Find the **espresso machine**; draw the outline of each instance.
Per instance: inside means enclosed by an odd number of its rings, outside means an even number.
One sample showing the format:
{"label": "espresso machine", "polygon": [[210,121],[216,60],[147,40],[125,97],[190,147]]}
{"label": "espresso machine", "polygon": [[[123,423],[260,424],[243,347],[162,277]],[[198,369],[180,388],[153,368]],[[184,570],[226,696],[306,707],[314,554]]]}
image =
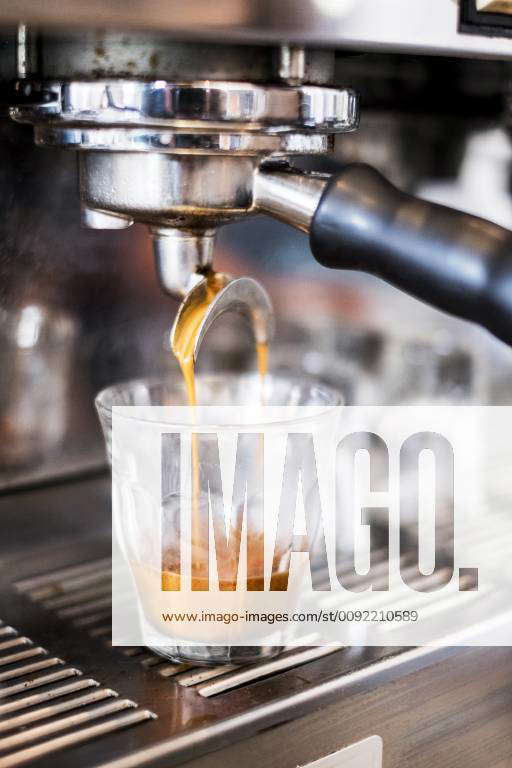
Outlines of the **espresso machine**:
{"label": "espresso machine", "polygon": [[[22,765],[107,767],[230,766],[442,766],[488,768],[512,764],[512,654],[508,648],[292,648],[275,659],[248,666],[204,668],[170,663],[144,648],[111,648],[110,487],[99,431],[92,408],[95,392],[111,382],[173,369],[167,336],[178,304],[210,266],[222,266],[227,254],[241,259],[259,239],[286,254],[283,270],[291,276],[299,253],[327,280],[329,292],[343,292],[336,269],[372,274],[349,295],[371,297],[386,291],[383,281],[447,313],[481,326],[506,345],[512,343],[512,236],[505,219],[499,223],[415,196],[421,180],[453,178],[459,173],[468,136],[476,130],[507,132],[512,28],[512,3],[508,0],[219,0],[63,3],[20,0],[15,4],[0,1],[1,169],[4,209],[0,227],[0,423],[2,427],[0,458],[0,768]],[[370,370],[382,352],[381,335],[351,336]],[[245,273],[260,273],[259,254],[244,264]],[[456,333],[472,334],[471,324],[457,323]],[[236,290],[224,310],[241,304]],[[399,293],[389,288],[388,300],[400,302]]]}

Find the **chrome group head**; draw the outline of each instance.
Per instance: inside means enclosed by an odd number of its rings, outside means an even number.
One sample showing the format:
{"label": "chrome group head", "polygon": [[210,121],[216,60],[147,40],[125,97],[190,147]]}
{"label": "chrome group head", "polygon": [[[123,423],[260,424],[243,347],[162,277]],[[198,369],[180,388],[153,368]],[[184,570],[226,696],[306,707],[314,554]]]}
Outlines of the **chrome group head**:
{"label": "chrome group head", "polygon": [[215,230],[219,225],[259,210],[256,192],[257,171],[264,165],[285,164],[288,156],[327,152],[334,134],[357,128],[358,104],[354,91],[317,85],[288,84],[264,85],[245,82],[204,80],[184,83],[119,79],[78,81],[23,81],[25,98],[11,108],[12,119],[33,124],[36,144],[78,150],[80,194],[83,226],[95,229],[120,229],[141,221],[152,231],[157,271],[164,291],[181,296],[194,284],[196,271],[211,263]]}

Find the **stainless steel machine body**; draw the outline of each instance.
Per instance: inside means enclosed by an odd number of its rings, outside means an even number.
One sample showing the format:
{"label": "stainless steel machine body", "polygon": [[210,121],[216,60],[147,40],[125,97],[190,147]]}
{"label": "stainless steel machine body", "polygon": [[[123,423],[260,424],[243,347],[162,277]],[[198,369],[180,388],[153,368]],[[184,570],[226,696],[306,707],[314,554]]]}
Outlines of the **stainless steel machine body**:
{"label": "stainless steel machine body", "polygon": [[246,0],[225,0],[216,4],[200,0],[185,5],[178,0],[162,3],[158,0],[146,0],[128,5],[117,0],[91,2],[85,6],[78,0],[66,3],[65,8],[55,0],[42,5],[36,0],[20,0],[15,7],[5,4],[1,12],[4,22],[17,23],[20,19],[29,20],[44,27],[76,27],[155,30],[172,33],[176,38],[245,43],[271,43],[278,46],[285,42],[322,45],[348,50],[406,52],[505,58],[510,57],[508,16],[511,12],[508,0],[501,4],[501,18],[497,19],[490,2],[482,6],[478,0],[440,0],[434,4],[416,0],[388,0],[384,3],[373,0],[305,0],[299,6],[292,0],[267,0],[262,3],[253,3]]}
{"label": "stainless steel machine body", "polygon": [[0,658],[27,650],[34,653],[0,669],[0,765],[112,767],[194,765],[296,766],[306,764],[372,736],[383,738],[385,768],[413,764],[425,768],[450,759],[453,766],[481,768],[508,763],[512,749],[510,730],[510,683],[512,659],[509,649],[300,648],[287,651],[277,659],[252,666],[209,668],[171,664],[143,648],[111,648],[110,643],[110,560],[109,485],[107,479],[84,480],[7,496],[0,500],[0,513],[6,536],[2,539],[0,582]]}
{"label": "stainless steel machine body", "polygon": [[[101,470],[99,435],[92,417],[92,397],[103,385],[169,365],[164,340],[175,304],[161,292],[155,276],[172,295],[185,293],[212,259],[214,229],[260,211],[309,232],[330,181],[323,153],[337,145],[340,159],[373,162],[377,149],[392,145],[384,160],[409,191],[432,171],[457,164],[459,138],[474,124],[499,122],[511,54],[509,5],[477,7],[476,0],[407,0],[219,2],[58,3],[21,0],[15,6],[0,2],[5,38],[0,58],[3,99],[18,124],[3,119],[0,170],[6,205],[1,224],[2,371],[2,489],[0,559],[0,766],[172,766],[302,765],[372,736],[382,737],[384,768],[451,764],[455,768],[500,768],[512,760],[510,689],[512,658],[509,649],[294,649],[272,662],[248,668],[210,670],[176,667],[142,649],[117,650],[110,647],[110,533],[108,480]],[[432,231],[416,227],[418,204],[360,168],[336,183],[354,222],[373,223],[359,197],[372,193],[379,223],[405,211],[405,234],[415,253],[423,242],[430,248],[441,222],[445,245],[462,261],[487,255],[506,232],[472,220],[474,239],[461,250],[459,228],[430,208]],[[375,106],[377,129],[358,140],[358,104],[351,79],[359,64],[363,116]],[[484,270],[464,314],[474,316],[493,281]],[[489,58],[488,62],[414,59],[410,53]],[[368,250],[358,229],[343,230],[365,260]],[[381,274],[401,250],[377,253]],[[448,115],[451,129],[436,133],[431,126]],[[430,279],[424,271],[415,282],[415,293]],[[75,152],[79,158],[80,189],[76,188]],[[144,229],[131,223],[150,227],[153,255]],[[397,230],[379,230],[383,242]],[[368,60],[351,56],[370,51]],[[97,477],[75,477],[96,470]]]}
{"label": "stainless steel machine body", "polygon": [[[116,35],[103,39],[104,53],[117,78],[103,79],[101,68],[94,70],[95,79],[68,80],[76,68],[90,70],[95,38],[71,41],[42,40],[37,46],[24,25],[18,35],[18,60],[23,76],[16,82],[10,114],[15,120],[32,123],[36,144],[78,149],[80,157],[80,192],[85,226],[120,229],[136,221],[148,224],[152,230],[157,269],[164,291],[184,295],[195,273],[202,273],[211,262],[212,233],[219,225],[255,212],[267,213],[309,232],[312,252],[323,266],[363,270],[374,274],[444,310],[483,325],[504,342],[512,342],[512,299],[510,295],[512,233],[489,222],[403,195],[369,168],[349,167],[320,184],[317,175],[289,170],[293,155],[311,156],[328,150],[333,135],[356,130],[359,118],[357,97],[353,90],[309,83],[333,78],[330,56],[287,44],[274,51],[274,79],[279,85],[242,82],[239,52],[225,65],[232,68],[230,80],[199,79],[205,65],[186,56],[184,67],[189,79],[172,82],[163,79],[166,69],[178,66],[176,56],[186,54],[186,45],[179,44],[177,54],[162,58],[154,53],[159,80],[125,79],[126,62],[118,55],[119,41]],[[55,64],[59,79],[51,80],[45,70],[48,53],[63,46],[65,52]],[[193,267],[188,276],[184,264]],[[487,23],[486,11],[478,10]]]}

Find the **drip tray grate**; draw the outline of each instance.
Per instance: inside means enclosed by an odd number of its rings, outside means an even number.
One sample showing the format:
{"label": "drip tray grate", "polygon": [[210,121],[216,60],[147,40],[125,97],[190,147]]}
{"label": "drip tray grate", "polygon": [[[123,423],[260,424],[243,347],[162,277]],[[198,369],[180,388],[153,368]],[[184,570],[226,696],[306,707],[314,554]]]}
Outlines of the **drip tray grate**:
{"label": "drip tray grate", "polygon": [[[141,708],[131,699],[121,698],[115,690],[102,686],[96,679],[84,677],[81,670],[67,664],[63,659],[52,655],[44,648],[33,643],[31,639],[18,633],[15,628],[0,621],[0,768],[13,768],[66,748],[80,744],[156,717],[150,710]],[[43,689],[35,693],[28,693],[38,689]]]}
{"label": "drip tray grate", "polygon": [[[102,558],[19,581],[15,585],[16,589],[44,608],[57,614],[59,618],[67,621],[93,638],[103,640],[106,645],[111,645],[111,564],[109,559]],[[147,670],[184,688],[191,689],[202,698],[211,698],[285,672],[341,651],[339,646],[288,647],[280,657],[245,666],[226,665],[212,668],[199,667],[188,664],[173,663],[144,647],[129,647],[116,649],[139,664]],[[387,547],[379,547],[373,553],[373,560],[385,566],[388,553]],[[411,554],[407,552],[401,558],[401,566],[406,570],[410,566]],[[437,608],[443,611],[445,598],[436,598]],[[343,560],[340,564],[340,572],[348,566]],[[439,577],[432,575],[432,587]],[[381,579],[386,580],[385,570],[383,566]],[[468,583],[465,587],[471,590],[472,584]],[[381,599],[377,591],[375,601]],[[441,577],[447,575],[442,570]],[[326,600],[331,600],[327,592]]]}
{"label": "drip tray grate", "polygon": [[[99,559],[18,581],[15,585],[16,590],[46,609],[56,613],[59,618],[69,621],[73,626],[86,631],[90,637],[104,639],[106,644],[111,645],[111,564],[109,559]],[[146,669],[154,671],[162,678],[169,678],[182,687],[191,688],[202,697],[207,698],[294,668],[333,653],[339,652],[339,647],[326,647],[291,648],[277,658],[242,667],[226,665],[213,668],[195,667],[190,664],[169,663],[169,661],[144,647],[118,648],[125,656],[131,657]]]}
{"label": "drip tray grate", "polygon": [[[346,724],[353,694],[369,696],[369,712],[377,692],[383,684],[400,680],[415,686],[415,671],[456,655],[455,664],[465,664],[465,655],[442,650],[358,647],[344,648],[288,648],[281,656],[251,666],[204,668],[170,662],[145,648],[111,648],[111,530],[109,522],[110,480],[101,476],[27,491],[0,499],[0,509],[11,533],[0,552],[0,617],[0,659],[12,658],[0,666],[0,693],[0,768],[36,763],[37,768],[92,768],[178,765],[232,746],[232,765],[238,765],[238,749],[248,737],[276,734],[276,726],[297,728],[297,743],[304,743],[303,726],[311,717],[312,739],[319,729],[315,713],[332,703],[339,707]],[[371,559],[377,563],[387,561],[385,539],[380,538]],[[255,750],[255,761],[271,762],[262,751]],[[433,595],[439,610],[450,608]],[[288,762],[299,765],[299,755],[293,754]],[[215,762],[224,762],[224,753],[218,752]],[[143,728],[128,727],[144,721]]]}

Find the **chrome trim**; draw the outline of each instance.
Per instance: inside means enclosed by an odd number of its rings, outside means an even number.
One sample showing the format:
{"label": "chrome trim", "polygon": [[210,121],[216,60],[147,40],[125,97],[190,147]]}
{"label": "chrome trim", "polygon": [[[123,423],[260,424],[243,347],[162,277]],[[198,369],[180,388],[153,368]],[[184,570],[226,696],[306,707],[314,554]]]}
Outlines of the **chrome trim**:
{"label": "chrome trim", "polygon": [[[332,147],[332,140],[325,135],[299,133],[274,135],[249,133],[223,133],[219,132],[191,133],[164,131],[151,128],[93,128],[61,126],[38,124],[33,127],[36,146],[49,146],[66,147],[70,149],[121,152],[158,152],[172,154],[222,154],[263,155],[272,153],[287,154],[316,154],[330,151]],[[121,228],[116,221],[116,228]]]}
{"label": "chrome trim", "polygon": [[[207,681],[231,672],[235,672],[238,668],[236,666],[224,665],[224,666],[209,668],[198,668],[182,674],[177,678],[177,682],[184,687],[194,686]],[[160,674],[165,674],[161,670]]]}
{"label": "chrome trim", "polygon": [[255,174],[253,191],[254,199],[254,205],[257,211],[270,215],[305,232],[309,232],[312,219],[315,213],[329,177],[318,174],[308,174],[296,171],[286,170],[274,170],[270,164],[268,168],[262,167]]}
{"label": "chrome trim", "polygon": [[72,622],[75,627],[88,627],[93,625],[99,622],[111,618],[111,610],[95,613],[76,619]]}
{"label": "chrome trim", "polygon": [[[0,721],[0,732],[12,730],[40,720],[48,718],[60,713],[77,708],[109,698],[119,696],[116,692],[111,689],[103,689],[99,688],[91,692],[76,698],[65,700],[64,702],[53,704],[7,719]],[[62,692],[58,694],[54,691],[55,696],[62,695],[66,695]],[[32,705],[26,704],[27,707]]]}
{"label": "chrome trim", "polygon": [[128,714],[66,735],[60,736],[40,744],[19,751],[0,759],[0,768],[13,768],[65,748],[71,747],[101,736],[155,718],[154,714],[148,710],[136,710]]}
{"label": "chrome trim", "polygon": [[28,638],[23,636],[21,637],[17,637],[11,640],[8,640],[4,642],[0,642],[0,652],[15,647],[19,645],[31,645],[32,641]]}
{"label": "chrome trim", "polygon": [[204,129],[279,133],[315,131],[343,132],[357,128],[358,106],[357,94],[349,89],[337,89],[319,86],[264,86],[238,82],[199,81],[188,83],[171,83],[160,80],[149,82],[137,80],[113,80],[107,81],[46,82],[40,85],[53,99],[47,103],[14,105],[9,112],[16,121],[35,123],[49,121],[54,125],[58,123],[85,126],[163,127],[185,133]]}
{"label": "chrome trim", "polygon": [[159,227],[151,229],[153,252],[157,276],[161,287],[168,294],[184,298],[195,285],[202,280],[202,273],[212,266],[216,231],[212,230],[191,230]]}
{"label": "chrome trim", "polygon": [[80,604],[84,601],[105,595],[111,595],[112,589],[110,577],[107,582],[100,582],[98,586],[72,592],[56,597],[48,599],[43,602],[43,606],[48,609],[59,609],[74,605]]}
{"label": "chrome trim", "polygon": [[0,750],[11,750],[19,746],[69,728],[73,728],[89,721],[107,716],[129,708],[133,709],[137,706],[134,702],[126,699],[117,699],[113,701],[72,715],[57,719],[45,724],[22,731],[19,733],[0,738]]}
{"label": "chrome trim", "polygon": [[[104,558],[64,568],[37,576],[17,581],[14,585],[19,592],[26,593],[32,593],[33,590],[44,587],[51,587],[54,592],[64,589],[66,585],[71,583],[70,579],[80,579],[85,575],[90,575],[90,577],[95,579],[100,575],[106,575],[111,579],[111,558]],[[38,593],[29,595],[34,599],[42,599],[45,595]]]}
{"label": "chrome trim", "polygon": [[8,655],[0,657],[0,667],[9,665],[36,656],[47,655],[47,651],[41,647],[36,646],[23,651]]}
{"label": "chrome trim", "polygon": [[[0,768],[17,765],[74,744],[156,717],[153,713],[146,709],[138,709],[139,705],[129,697],[120,698],[118,692],[109,687],[100,687],[97,681],[89,678],[81,679],[67,685],[52,687],[57,681],[70,676],[81,676],[81,670],[72,667],[61,670],[57,673],[40,676],[6,687],[0,686],[0,699],[12,697],[38,686],[48,688],[41,693],[0,704]],[[34,672],[65,663],[62,659],[53,656],[34,663],[24,664],[25,660],[48,653],[43,647],[34,645],[30,639],[22,636],[8,641],[2,645],[10,647],[23,643],[32,644],[28,649],[0,656],[0,667],[10,667],[4,672],[0,672],[0,683],[25,677]],[[127,709],[135,710],[130,717],[112,717]],[[83,725],[101,719],[102,723],[82,730]],[[74,698],[68,695],[85,689],[94,689]],[[35,581],[28,580],[25,585],[31,587]],[[41,742],[31,747],[24,747],[32,742]],[[45,741],[48,737],[56,734],[55,738]],[[42,582],[36,579],[36,584],[46,581],[44,576]],[[65,735],[59,735],[66,731],[73,731]],[[34,709],[39,703],[44,705]],[[9,719],[6,714],[14,714]]]}
{"label": "chrome trim", "polygon": [[90,601],[80,602],[76,605],[68,606],[57,611],[57,615],[63,618],[72,618],[95,612],[99,609],[110,607],[112,602],[111,593],[110,594]]}
{"label": "chrome trim", "polygon": [[0,688],[0,699],[15,695],[37,687],[45,686],[54,682],[71,677],[80,676],[82,675],[81,671],[75,668],[66,668],[54,673],[34,678],[30,680],[15,684],[5,688]]}
{"label": "chrome trim", "polygon": [[340,646],[323,646],[291,651],[282,655],[271,661],[246,667],[240,670],[229,673],[216,682],[209,682],[199,685],[197,689],[200,695],[204,697],[210,697],[230,690],[234,688],[276,673],[284,671],[339,651]]}
{"label": "chrome trim", "polygon": [[80,678],[71,683],[55,688],[50,689],[38,694],[33,694],[23,698],[0,705],[0,716],[35,706],[55,699],[87,688],[98,687],[99,683],[95,680],[91,678]]}
{"label": "chrome trim", "polygon": [[[0,682],[8,681],[14,679],[25,676],[37,671],[64,664],[65,662],[61,659],[55,657],[51,657],[42,661],[31,663],[15,669],[0,673]],[[4,694],[6,689],[0,690],[0,697]]]}

